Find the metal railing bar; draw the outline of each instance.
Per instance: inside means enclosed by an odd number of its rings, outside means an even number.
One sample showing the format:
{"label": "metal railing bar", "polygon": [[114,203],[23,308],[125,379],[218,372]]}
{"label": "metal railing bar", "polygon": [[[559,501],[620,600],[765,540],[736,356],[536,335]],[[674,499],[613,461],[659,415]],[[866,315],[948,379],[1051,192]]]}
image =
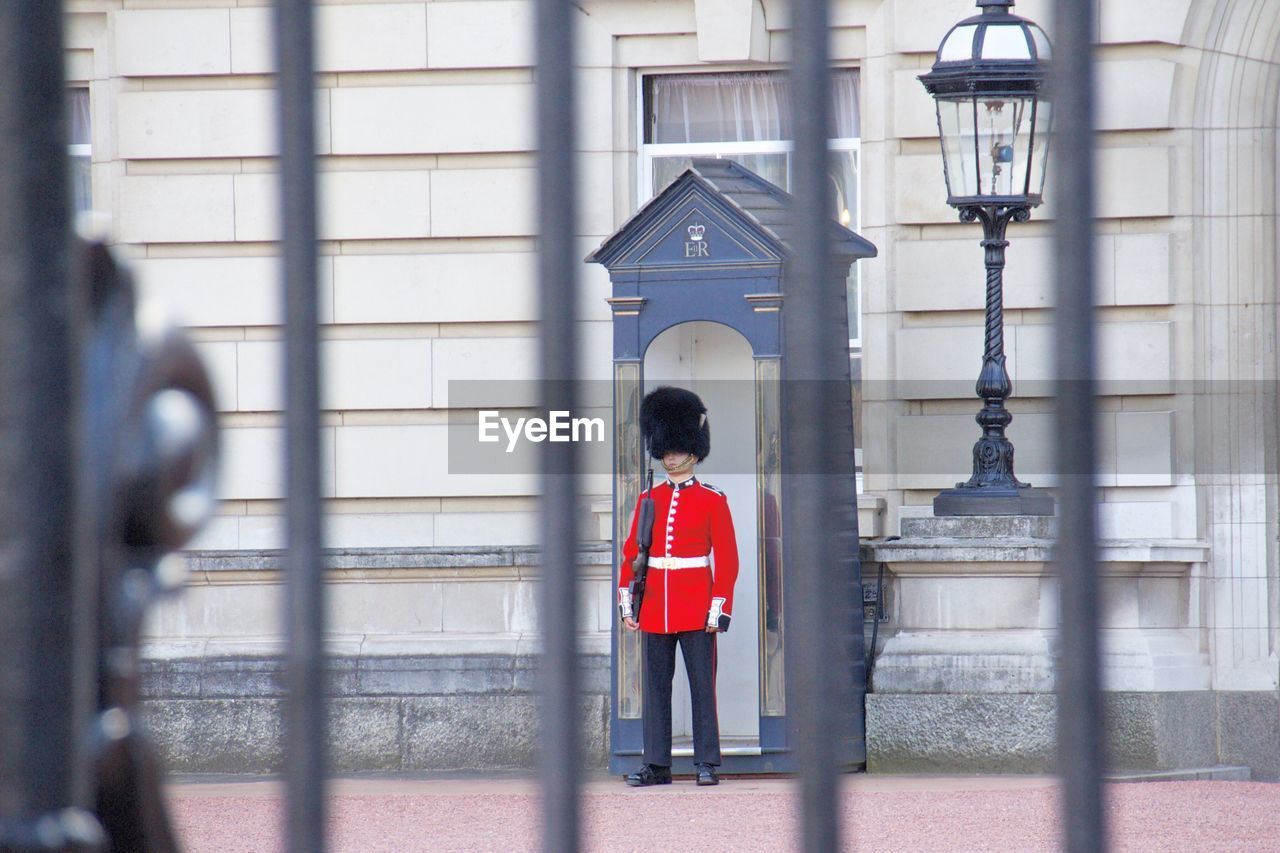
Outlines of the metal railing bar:
{"label": "metal railing bar", "polygon": [[[576,411],[577,288],[575,139],[572,8],[570,0],[538,0],[536,11],[536,113],[538,157],[537,218],[539,225],[538,273],[540,316],[540,361],[543,394],[540,403],[545,411]],[[579,676],[575,635],[578,616],[575,559],[577,533],[575,519],[578,461],[574,442],[542,443],[540,490],[542,545],[538,614],[543,643],[539,670],[540,748],[538,761],[541,789],[542,847],[550,853],[570,853],[580,848],[579,775],[581,771],[578,716]]]}
{"label": "metal railing bar", "polygon": [[1093,45],[1095,5],[1093,0],[1054,0],[1053,15],[1055,40],[1051,97],[1054,108],[1054,256],[1057,315],[1055,325],[1056,427],[1059,515],[1056,567],[1061,588],[1061,650],[1058,660],[1058,764],[1064,782],[1063,815],[1066,850],[1083,852],[1106,849],[1106,834],[1102,784],[1105,751],[1099,645],[1095,459],[1096,455],[1095,366],[1096,358],[1093,299],[1094,156]]}
{"label": "metal railing bar", "polygon": [[792,5],[793,60],[790,68],[795,117],[794,205],[788,237],[791,247],[784,318],[785,440],[784,469],[805,473],[790,474],[784,502],[788,517],[784,564],[787,576],[788,698],[800,785],[803,850],[819,853],[841,849],[838,822],[839,774],[837,745],[845,738],[835,692],[823,687],[841,679],[846,669],[832,659],[832,633],[841,624],[840,599],[831,586],[833,569],[841,561],[833,531],[838,529],[836,441],[810,424],[836,424],[839,416],[834,396],[823,391],[836,375],[828,350],[833,339],[844,346],[826,297],[834,277],[827,184],[830,95],[828,48],[828,5],[826,0],[800,0]]}
{"label": "metal railing bar", "polygon": [[285,335],[285,462],[287,531],[285,629],[287,640],[287,694],[284,727],[285,746],[286,834],[288,849],[300,853],[319,853],[325,849],[326,730],[324,632],[324,557],[322,549],[321,460],[318,342],[317,250],[317,197],[315,171],[314,42],[312,9],[309,0],[276,0],[275,29],[278,63],[281,241],[283,262]]}
{"label": "metal railing bar", "polygon": [[96,640],[93,616],[93,590],[77,570],[76,497],[75,477],[79,336],[85,317],[83,295],[73,286],[62,39],[62,3],[7,3],[0,5],[0,63],[7,84],[0,90],[0,325],[0,646],[0,821],[8,844],[27,822],[73,805],[85,806],[89,797],[82,746],[95,685],[92,645]]}

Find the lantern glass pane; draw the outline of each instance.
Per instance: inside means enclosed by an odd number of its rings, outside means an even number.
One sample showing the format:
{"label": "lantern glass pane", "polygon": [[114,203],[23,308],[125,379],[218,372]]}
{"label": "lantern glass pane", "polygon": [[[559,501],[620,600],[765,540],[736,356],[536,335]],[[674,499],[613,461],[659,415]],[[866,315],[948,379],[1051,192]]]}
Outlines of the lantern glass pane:
{"label": "lantern glass pane", "polygon": [[982,59],[994,61],[1001,60],[1016,60],[1023,61],[1033,59],[1027,31],[1018,25],[1007,25],[1005,26],[989,26],[986,30],[982,47]]}
{"label": "lantern glass pane", "polygon": [[1047,157],[1052,136],[1051,127],[1052,110],[1050,101],[1039,98],[1036,108],[1034,132],[1034,143],[1031,160],[1028,185],[1030,194],[1043,195],[1046,176]]}
{"label": "lantern glass pane", "polygon": [[1030,26],[1030,32],[1036,47],[1037,53],[1037,58],[1042,61],[1049,61],[1052,57],[1052,52],[1051,45],[1043,30],[1034,24]]}
{"label": "lantern glass pane", "polygon": [[937,62],[971,61],[974,57],[973,43],[978,28],[976,24],[956,27],[948,34],[937,55]]}
{"label": "lantern glass pane", "polygon": [[1034,97],[1014,97],[986,95],[977,100],[979,176],[980,184],[977,194],[983,196],[1022,196],[1026,193],[1031,137],[1031,107]]}
{"label": "lantern glass pane", "polygon": [[975,139],[974,104],[973,99],[949,99],[937,98],[937,106],[948,195],[952,197],[972,196],[978,193],[978,185]]}

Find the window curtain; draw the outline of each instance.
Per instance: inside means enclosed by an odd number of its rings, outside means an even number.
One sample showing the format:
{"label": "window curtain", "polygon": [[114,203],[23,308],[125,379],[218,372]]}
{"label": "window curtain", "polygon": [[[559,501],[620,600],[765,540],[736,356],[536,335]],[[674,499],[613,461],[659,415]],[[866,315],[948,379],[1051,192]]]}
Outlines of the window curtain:
{"label": "window curtain", "polygon": [[858,97],[859,73],[855,69],[835,72],[831,78],[833,131],[831,138],[860,138],[860,117]]}
{"label": "window curtain", "polygon": [[70,88],[68,92],[68,107],[70,122],[70,144],[90,144],[90,105],[89,90],[85,88]]}
{"label": "window curtain", "polygon": [[[782,73],[759,73],[663,75],[650,77],[650,143],[684,143],[789,140],[792,136],[792,122],[788,86]],[[860,135],[857,95],[859,73],[855,70],[842,70],[832,73],[832,138],[856,138]]]}
{"label": "window curtain", "polygon": [[[85,149],[73,149],[69,157],[71,186],[74,209],[78,214],[89,211],[92,207],[91,157]],[[89,89],[81,87],[68,89],[69,145],[91,145],[90,106]]]}

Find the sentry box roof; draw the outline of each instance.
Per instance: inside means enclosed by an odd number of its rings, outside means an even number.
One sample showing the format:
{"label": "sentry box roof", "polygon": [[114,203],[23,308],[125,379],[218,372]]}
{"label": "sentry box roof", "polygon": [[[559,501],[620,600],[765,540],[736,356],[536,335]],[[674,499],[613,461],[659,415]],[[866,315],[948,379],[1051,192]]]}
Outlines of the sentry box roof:
{"label": "sentry box roof", "polygon": [[[671,184],[639,210],[623,227],[586,258],[587,262],[600,263],[611,271],[647,267],[712,271],[718,268],[781,264],[791,253],[786,236],[792,195],[735,162],[727,159],[699,158]],[[876,246],[832,219],[830,226],[835,258],[849,262],[877,255]]]}

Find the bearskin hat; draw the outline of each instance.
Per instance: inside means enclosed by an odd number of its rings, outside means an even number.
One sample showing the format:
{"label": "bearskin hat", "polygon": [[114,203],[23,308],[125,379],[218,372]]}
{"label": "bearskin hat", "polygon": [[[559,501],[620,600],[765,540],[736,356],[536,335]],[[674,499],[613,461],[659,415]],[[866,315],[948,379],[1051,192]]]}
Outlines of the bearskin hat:
{"label": "bearskin hat", "polygon": [[647,394],[643,400],[640,412],[641,432],[648,445],[651,456],[660,460],[666,452],[673,451],[691,453],[701,460],[706,459],[710,451],[710,433],[705,406],[697,395],[685,389],[664,385]]}

